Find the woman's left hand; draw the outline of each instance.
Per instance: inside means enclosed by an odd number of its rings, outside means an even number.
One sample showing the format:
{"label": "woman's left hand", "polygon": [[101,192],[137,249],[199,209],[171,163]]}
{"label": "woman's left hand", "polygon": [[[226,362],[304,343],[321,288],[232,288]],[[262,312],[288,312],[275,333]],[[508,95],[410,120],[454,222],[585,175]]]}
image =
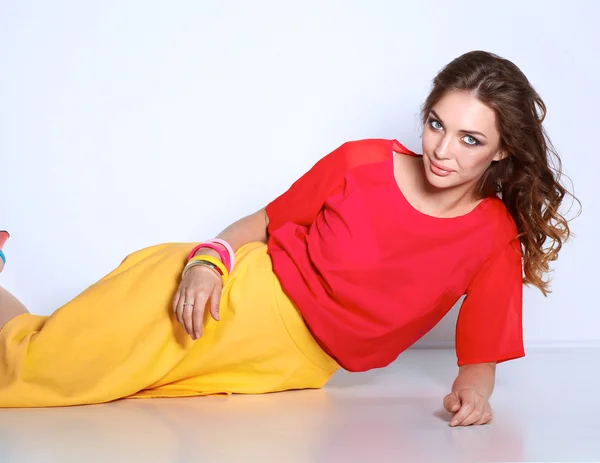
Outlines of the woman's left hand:
{"label": "woman's left hand", "polygon": [[492,418],[492,411],[488,399],[483,395],[472,389],[463,389],[449,394],[444,398],[444,406],[448,412],[455,413],[450,422],[450,426],[457,426],[480,425],[489,423]]}

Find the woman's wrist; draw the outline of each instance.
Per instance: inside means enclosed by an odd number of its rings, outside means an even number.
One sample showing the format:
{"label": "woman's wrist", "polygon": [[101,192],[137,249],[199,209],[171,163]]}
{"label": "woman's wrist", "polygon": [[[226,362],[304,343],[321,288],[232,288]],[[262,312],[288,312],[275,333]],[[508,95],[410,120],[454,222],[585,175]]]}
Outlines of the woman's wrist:
{"label": "woman's wrist", "polygon": [[221,280],[223,280],[223,276],[214,266],[210,265],[196,264],[198,265],[189,265],[184,268],[184,270],[182,274],[182,278],[185,277],[186,273],[192,271],[196,268],[201,268],[206,269],[211,272]]}
{"label": "woman's wrist", "polygon": [[182,273],[182,278],[184,277],[187,271],[196,266],[206,266],[217,272],[222,280],[224,286],[229,279],[230,271],[228,267],[229,262],[223,262],[224,256],[215,249],[199,247],[189,259]]}
{"label": "woman's wrist", "polygon": [[456,392],[467,389],[475,390],[477,392],[488,399],[490,398],[493,392],[495,383],[495,373],[496,367],[495,363],[485,363],[481,364],[465,365],[460,367],[458,375],[452,386],[452,391]]}

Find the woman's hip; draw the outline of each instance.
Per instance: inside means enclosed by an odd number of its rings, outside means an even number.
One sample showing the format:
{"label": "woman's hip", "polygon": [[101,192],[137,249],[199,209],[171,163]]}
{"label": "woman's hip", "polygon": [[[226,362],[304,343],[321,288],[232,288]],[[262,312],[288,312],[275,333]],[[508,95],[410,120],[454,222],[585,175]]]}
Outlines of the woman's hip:
{"label": "woman's hip", "polygon": [[280,390],[322,387],[339,367],[318,345],[311,335],[297,309],[283,292],[271,264],[265,243],[253,242],[242,247],[236,253],[236,266],[222,295],[219,322],[206,314],[202,337],[196,341],[181,363],[160,381],[138,395],[141,396],[187,395],[226,393],[254,393],[275,392]]}

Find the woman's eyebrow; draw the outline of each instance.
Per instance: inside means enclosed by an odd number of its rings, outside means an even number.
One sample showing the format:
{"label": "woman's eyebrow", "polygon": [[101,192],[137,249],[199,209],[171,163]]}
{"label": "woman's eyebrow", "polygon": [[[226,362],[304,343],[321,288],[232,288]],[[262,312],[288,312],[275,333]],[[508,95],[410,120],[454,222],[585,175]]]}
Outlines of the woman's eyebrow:
{"label": "woman's eyebrow", "polygon": [[[458,131],[461,133],[472,134],[477,134],[487,139],[487,136],[484,134],[480,132],[471,130],[466,130],[462,129]],[[431,110],[431,112],[434,116],[435,118],[439,120],[439,122],[443,124],[443,122],[439,115],[433,110]]]}

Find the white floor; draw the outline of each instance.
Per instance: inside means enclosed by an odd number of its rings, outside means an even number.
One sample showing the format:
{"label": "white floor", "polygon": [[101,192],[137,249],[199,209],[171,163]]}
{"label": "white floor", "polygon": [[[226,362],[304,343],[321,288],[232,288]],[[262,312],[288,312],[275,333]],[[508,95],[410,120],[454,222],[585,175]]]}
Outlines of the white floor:
{"label": "white floor", "polygon": [[52,409],[0,409],[0,463],[55,462],[216,462],[306,463],[311,462],[551,462],[600,462],[600,348],[563,350],[529,350],[526,358],[499,366],[497,387],[491,402],[496,415],[493,423],[484,427],[449,428],[447,415],[441,408],[442,399],[448,390],[456,372],[453,350],[409,350],[390,368],[363,374],[338,373],[324,390],[290,392],[260,396],[147,400],[127,400],[101,405]]}

